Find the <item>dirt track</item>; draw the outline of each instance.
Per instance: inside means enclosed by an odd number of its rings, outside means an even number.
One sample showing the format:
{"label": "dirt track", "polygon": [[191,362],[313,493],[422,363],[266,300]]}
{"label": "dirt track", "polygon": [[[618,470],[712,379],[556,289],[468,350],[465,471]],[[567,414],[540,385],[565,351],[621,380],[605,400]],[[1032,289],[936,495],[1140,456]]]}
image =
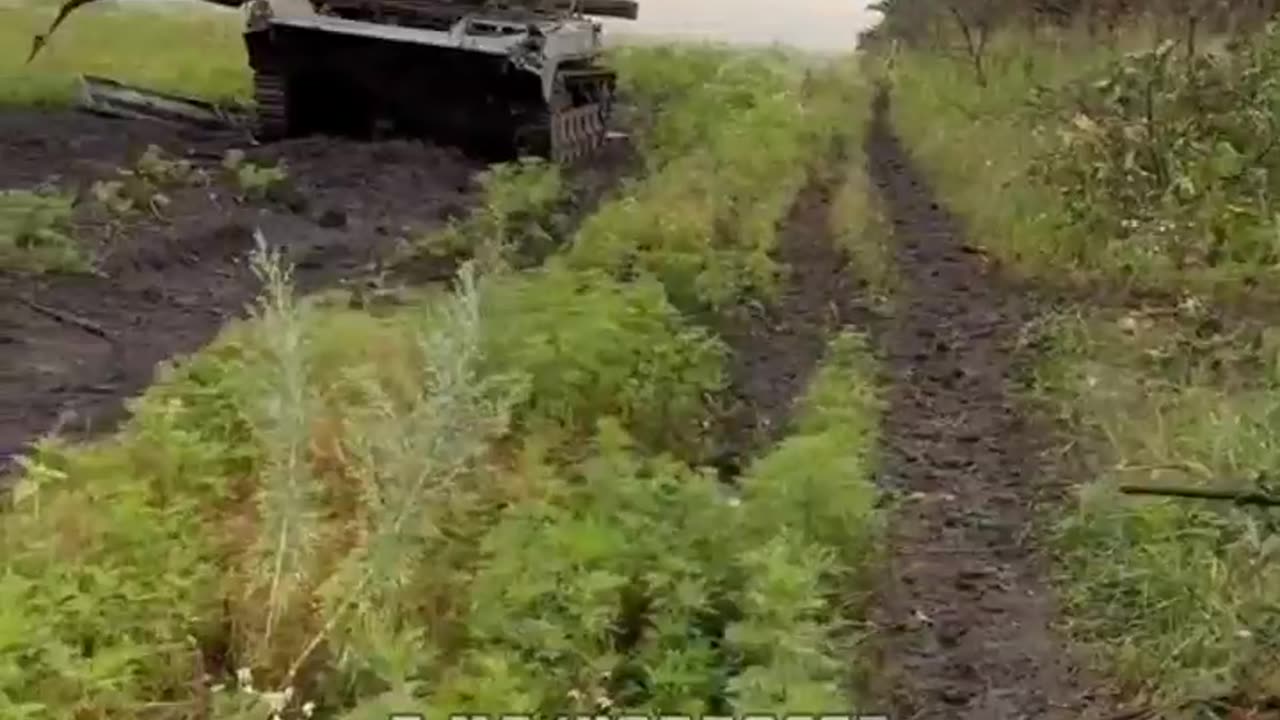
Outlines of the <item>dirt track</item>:
{"label": "dirt track", "polygon": [[717,460],[723,476],[735,476],[752,455],[758,455],[788,434],[794,401],[804,392],[834,333],[846,326],[866,328],[872,315],[864,303],[861,283],[831,236],[829,218],[833,196],[844,176],[830,173],[843,171],[845,163],[841,148],[836,148],[829,162],[814,173],[793,204],[781,232],[776,259],[787,269],[777,300],[769,307],[742,307],[734,318],[716,328],[731,349],[729,410],[724,431],[726,445]]}
{"label": "dirt track", "polygon": [[885,483],[905,496],[888,538],[892,561],[878,605],[880,627],[885,633],[885,669],[893,673],[887,688],[896,717],[985,720],[1098,717],[1105,700],[1088,696],[1088,685],[1053,632],[1054,610],[1031,529],[1039,503],[1049,499],[1037,470],[1040,432],[1009,394],[1016,338],[1032,309],[985,266],[983,257],[966,243],[955,221],[937,204],[887,123],[887,95],[878,96],[868,150],[872,176],[883,193],[895,229],[897,262],[904,284],[886,343],[893,385],[886,425]]}
{"label": "dirt track", "polygon": [[[257,283],[245,263],[257,228],[296,265],[296,282],[303,292],[327,286],[363,273],[369,264],[392,248],[407,225],[422,231],[466,212],[479,196],[473,176],[486,165],[455,151],[408,141],[360,143],[312,137],[250,150],[255,161],[285,161],[292,187],[287,203],[235,203],[225,187],[185,188],[174,192],[164,220],[139,221],[109,238],[105,221],[82,217],[77,236],[101,254],[100,276],[25,276],[0,270],[0,471],[37,436],[55,428],[72,435],[108,430],[124,416],[123,400],[140,392],[153,380],[155,363],[202,348],[229,318],[240,315],[257,291]],[[95,179],[110,177],[154,143],[172,155],[214,167],[227,149],[247,147],[243,135],[184,131],[145,122],[106,120],[76,113],[0,112],[0,188],[28,188],[52,178],[61,186],[83,190]],[[573,174],[573,188],[585,203],[595,202],[625,168],[625,162],[610,156]]]}
{"label": "dirt track", "polygon": [[902,499],[891,520],[886,571],[873,610],[881,652],[876,693],[882,706],[862,709],[911,720],[1081,720],[1110,717],[1112,702],[1094,689],[1068,656],[1067,644],[1053,633],[1055,611],[1032,530],[1039,503],[1055,500],[1037,473],[1041,439],[1046,437],[1010,394],[1018,333],[1035,309],[967,244],[957,223],[939,206],[887,123],[887,95],[879,95],[866,146],[871,176],[880,189],[894,227],[896,263],[901,284],[891,318],[884,322],[869,310],[863,289],[830,237],[827,220],[836,179],[818,172],[796,200],[781,236],[778,257],[791,271],[775,304],[745,313],[719,330],[733,350],[733,401],[720,472],[731,479],[746,461],[785,435],[794,400],[802,393],[832,334],[845,325],[871,331],[881,346],[890,383],[881,475],[886,490]]}

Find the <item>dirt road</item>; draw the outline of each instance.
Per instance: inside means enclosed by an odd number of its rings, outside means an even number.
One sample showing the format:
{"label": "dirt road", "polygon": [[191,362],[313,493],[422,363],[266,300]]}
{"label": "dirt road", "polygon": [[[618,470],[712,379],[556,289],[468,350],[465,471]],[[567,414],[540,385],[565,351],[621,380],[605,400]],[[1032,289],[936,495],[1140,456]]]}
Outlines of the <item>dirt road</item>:
{"label": "dirt road", "polygon": [[1045,567],[1031,532],[1040,503],[1050,499],[1038,468],[1041,432],[1009,392],[1017,337],[1032,309],[988,268],[981,253],[968,244],[956,221],[937,203],[888,124],[887,95],[879,95],[867,148],[872,176],[882,192],[894,226],[897,263],[904,284],[885,343],[893,382],[886,425],[885,483],[905,496],[887,538],[892,562],[878,603],[894,717],[946,720],[1078,719],[1105,716],[1103,700],[1094,697],[1052,628],[1056,609],[1046,584]]}

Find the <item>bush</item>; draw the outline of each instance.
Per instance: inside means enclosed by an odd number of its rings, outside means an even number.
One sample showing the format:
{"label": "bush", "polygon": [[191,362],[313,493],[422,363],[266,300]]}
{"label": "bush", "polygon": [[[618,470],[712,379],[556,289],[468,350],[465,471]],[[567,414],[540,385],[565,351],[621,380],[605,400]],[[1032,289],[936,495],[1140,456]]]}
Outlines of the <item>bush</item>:
{"label": "bush", "polygon": [[479,176],[485,199],[481,206],[462,220],[451,219],[445,228],[410,239],[401,249],[394,263],[403,265],[425,257],[478,258],[485,263],[503,260],[540,260],[551,253],[562,229],[559,211],[565,202],[566,187],[559,167],[535,158],[527,158],[516,162],[497,164]]}
{"label": "bush", "polygon": [[1054,99],[1054,107],[1062,107],[1069,117],[1037,166],[1039,178],[1063,192],[1066,218],[1096,240],[1098,254],[1121,262],[1137,275],[1161,270],[1179,272],[1230,265],[1261,269],[1277,263],[1276,224],[1270,205],[1274,186],[1276,125],[1272,117],[1280,110],[1280,39],[1268,32],[1254,42],[1239,45],[1222,55],[1199,55],[1184,63],[1171,40],[1154,50],[1117,60],[1098,75],[1085,76]]}
{"label": "bush", "polygon": [[720,343],[703,330],[689,327],[667,302],[661,286],[649,280],[624,285],[598,272],[573,272],[554,262],[549,268],[494,283],[485,304],[494,319],[486,335],[486,358],[492,367],[529,376],[531,384],[529,400],[519,417],[544,432],[554,427],[575,437],[591,431],[602,416],[617,417],[632,435],[652,449],[680,449],[685,457],[697,457],[703,444],[708,397],[721,389],[724,351]]}

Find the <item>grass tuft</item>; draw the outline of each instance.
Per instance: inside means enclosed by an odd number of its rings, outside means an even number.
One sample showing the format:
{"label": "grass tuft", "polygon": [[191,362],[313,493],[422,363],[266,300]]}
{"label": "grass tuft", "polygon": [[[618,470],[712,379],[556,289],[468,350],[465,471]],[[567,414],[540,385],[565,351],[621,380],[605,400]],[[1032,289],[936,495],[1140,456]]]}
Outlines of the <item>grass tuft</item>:
{"label": "grass tuft", "polygon": [[91,266],[90,259],[76,240],[73,219],[74,196],[54,191],[40,190],[0,190],[0,267],[38,273],[47,272],[87,272]]}

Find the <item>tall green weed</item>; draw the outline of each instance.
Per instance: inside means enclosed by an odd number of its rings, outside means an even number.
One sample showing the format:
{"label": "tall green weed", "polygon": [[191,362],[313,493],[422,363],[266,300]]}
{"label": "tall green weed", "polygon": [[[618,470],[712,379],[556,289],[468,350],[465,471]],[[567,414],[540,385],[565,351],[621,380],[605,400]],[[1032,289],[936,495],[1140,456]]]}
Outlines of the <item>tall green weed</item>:
{"label": "tall green weed", "polygon": [[[624,278],[638,272],[654,275],[663,283],[673,303],[682,309],[721,308],[746,298],[768,296],[775,291],[780,269],[772,257],[780,224],[816,164],[836,146],[839,136],[859,130],[850,110],[866,100],[865,87],[852,67],[839,63],[810,73],[784,56],[702,49],[688,52],[704,62],[708,53],[721,53],[721,62],[713,74],[705,63],[694,63],[691,72],[709,76],[696,91],[686,91],[661,109],[644,151],[651,167],[648,175],[630,185],[617,199],[605,205],[581,226],[566,257],[573,268],[601,268]],[[635,85],[650,88],[643,70],[665,64],[642,64],[643,53],[678,53],[672,50],[632,49]],[[647,89],[642,97],[659,98],[657,90]]]}

